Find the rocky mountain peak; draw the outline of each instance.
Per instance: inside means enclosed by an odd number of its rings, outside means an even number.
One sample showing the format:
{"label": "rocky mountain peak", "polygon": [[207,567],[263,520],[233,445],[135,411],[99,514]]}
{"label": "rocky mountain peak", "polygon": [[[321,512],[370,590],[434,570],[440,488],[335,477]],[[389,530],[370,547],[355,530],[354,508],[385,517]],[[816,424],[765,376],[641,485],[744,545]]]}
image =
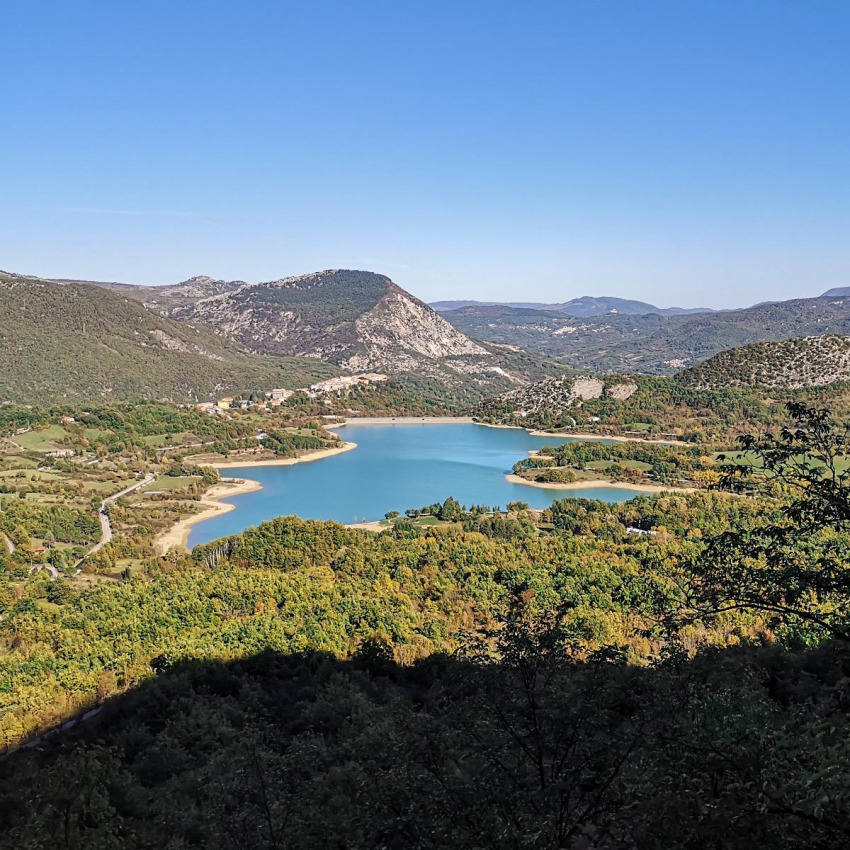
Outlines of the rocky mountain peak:
{"label": "rocky mountain peak", "polygon": [[218,280],[206,275],[195,275],[177,285],[198,284],[223,283],[223,280]]}
{"label": "rocky mountain peak", "polygon": [[332,283],[341,276],[371,277],[386,283],[392,283],[389,279],[382,275],[366,271],[337,269],[330,269],[322,271],[310,273],[278,279],[261,283],[256,285],[272,288],[307,291]]}
{"label": "rocky mountain peak", "polygon": [[[331,269],[255,284],[245,284],[234,290],[218,292],[172,312],[174,318],[202,322],[257,353],[315,357],[354,371],[374,370],[446,378],[446,370],[460,380],[468,380],[469,374],[496,373],[500,359],[448,323],[439,314],[384,275],[364,270]],[[511,380],[502,372],[502,379]]]}

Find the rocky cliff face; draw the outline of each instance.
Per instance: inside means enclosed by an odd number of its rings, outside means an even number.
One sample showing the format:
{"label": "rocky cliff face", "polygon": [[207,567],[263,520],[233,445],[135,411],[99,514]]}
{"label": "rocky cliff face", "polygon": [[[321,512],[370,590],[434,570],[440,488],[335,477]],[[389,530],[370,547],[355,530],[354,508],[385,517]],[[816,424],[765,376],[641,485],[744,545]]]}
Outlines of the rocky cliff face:
{"label": "rocky cliff face", "polygon": [[450,325],[432,309],[393,284],[374,308],[361,316],[354,324],[358,342],[364,352],[353,357],[366,360],[368,368],[392,368],[393,361],[414,363],[424,358],[435,360],[470,355],[492,360],[487,351]]}
{"label": "rocky cliff face", "polygon": [[521,381],[501,367],[499,357],[457,330],[431,308],[408,293],[385,276],[363,271],[330,270],[258,284],[246,284],[171,310],[169,315],[180,320],[202,322],[222,335],[237,341],[255,352],[269,354],[293,354],[315,357],[356,372],[374,370],[392,373],[413,373],[446,383],[468,380],[470,376],[483,376],[509,385]]}
{"label": "rocky cliff face", "polygon": [[594,376],[561,376],[563,377],[543,380],[503,394],[497,400],[527,414],[544,411],[559,413],[580,405],[582,401],[588,401],[603,398],[624,401],[637,391],[637,384],[630,380],[616,377],[602,379]]}

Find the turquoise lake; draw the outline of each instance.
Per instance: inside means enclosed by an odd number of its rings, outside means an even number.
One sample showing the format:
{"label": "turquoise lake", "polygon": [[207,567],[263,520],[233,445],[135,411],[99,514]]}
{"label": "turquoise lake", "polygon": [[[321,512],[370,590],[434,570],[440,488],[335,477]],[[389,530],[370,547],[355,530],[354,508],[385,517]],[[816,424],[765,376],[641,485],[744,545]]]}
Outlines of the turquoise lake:
{"label": "turquoise lake", "polygon": [[571,441],[567,438],[539,437],[520,429],[498,429],[472,424],[400,424],[394,425],[350,424],[338,429],[343,440],[357,443],[357,448],[342,454],[291,466],[229,468],[221,474],[260,481],[262,490],[223,500],[236,506],[232,512],[194,525],[189,538],[189,547],[232,534],[275,517],[294,514],[306,518],[351,523],[383,519],[385,512],[426,505],[453,496],[464,504],[504,505],[515,500],[527,502],[533,508],[548,507],[554,499],[572,496],[616,502],[640,495],[638,491],[616,488],[588,488],[577,490],[544,489],[507,482],[504,477],[529,450]]}

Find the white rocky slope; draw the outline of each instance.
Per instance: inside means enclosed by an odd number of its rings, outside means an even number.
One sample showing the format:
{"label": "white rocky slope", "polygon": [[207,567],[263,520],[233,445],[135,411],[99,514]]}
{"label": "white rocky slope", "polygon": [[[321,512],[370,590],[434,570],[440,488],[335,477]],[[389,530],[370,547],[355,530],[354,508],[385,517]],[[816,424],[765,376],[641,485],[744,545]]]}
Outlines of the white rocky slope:
{"label": "white rocky slope", "polygon": [[369,272],[332,270],[257,284],[245,284],[232,291],[225,291],[173,311],[172,318],[201,322],[257,352],[317,357],[355,372],[375,370],[392,373],[410,373],[448,383],[479,377],[509,385],[523,382],[502,367],[500,358],[456,329],[429,306],[393,283],[388,277]]}
{"label": "white rocky slope", "polygon": [[435,311],[394,285],[374,307],[355,321],[354,325],[358,340],[364,350],[341,364],[346,368],[388,368],[397,371],[404,364],[403,370],[407,371],[419,364],[424,357],[430,360],[458,357],[482,358],[481,367],[492,365],[495,361],[488,351],[458,331]]}
{"label": "white rocky slope", "polygon": [[621,378],[606,379],[590,376],[563,376],[559,378],[546,379],[502,394],[498,400],[512,405],[516,410],[531,413],[546,411],[557,413],[580,405],[582,401],[587,401],[605,397],[621,401],[627,399],[637,391],[638,387],[633,381]]}

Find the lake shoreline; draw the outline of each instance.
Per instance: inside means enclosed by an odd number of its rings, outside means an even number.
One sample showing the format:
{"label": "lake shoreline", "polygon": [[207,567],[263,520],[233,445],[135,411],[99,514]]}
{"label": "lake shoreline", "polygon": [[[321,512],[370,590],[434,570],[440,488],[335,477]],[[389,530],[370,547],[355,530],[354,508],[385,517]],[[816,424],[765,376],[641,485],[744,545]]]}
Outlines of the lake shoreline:
{"label": "lake shoreline", "polygon": [[513,425],[476,422],[476,424],[491,428],[524,430],[532,436],[562,438],[585,441],[601,441],[608,440],[614,442],[634,442],[650,444],[692,446],[696,444],[674,439],[652,439],[635,436],[630,436],[568,432],[549,432],[536,429],[527,428],[521,425]]}
{"label": "lake shoreline", "polygon": [[347,417],[341,423],[329,424],[325,427],[330,430],[348,425],[434,425],[459,424],[477,424],[472,417],[439,417],[435,416],[415,417],[407,417],[399,416],[397,417]]}
{"label": "lake shoreline", "polygon": [[[313,461],[353,449],[353,443],[319,452],[305,453],[299,458],[280,458],[269,461],[233,459],[220,463],[230,475],[259,480],[265,491],[246,498],[227,499],[236,493],[230,488],[218,497],[236,503],[237,511],[223,515],[233,509],[203,505],[211,510],[190,518],[159,543],[160,550],[171,545],[192,547],[283,515],[331,521],[376,533],[387,528],[380,523],[388,509],[400,510],[425,503],[442,502],[449,494],[468,504],[501,504],[522,499],[538,510],[549,506],[553,498],[565,498],[571,489],[586,490],[575,495],[592,495],[607,502],[631,499],[648,491],[646,487],[600,482],[600,489],[593,493],[593,484],[581,482],[572,487],[521,489],[506,474],[521,453],[538,450],[546,442],[519,428],[500,430],[473,427],[475,423],[460,420],[462,427],[430,428],[403,427],[353,428],[359,451],[340,464],[309,464]],[[408,419],[372,417],[367,422],[407,424]],[[410,423],[441,423],[445,420],[421,417]],[[539,486],[521,479],[526,487]],[[351,421],[366,423],[365,417]],[[263,467],[292,467],[288,470]],[[560,495],[549,490],[562,490]]]}
{"label": "lake shoreline", "polygon": [[[180,519],[175,524],[155,538],[153,543],[158,554],[163,555],[173,547],[188,549],[188,540],[194,525],[223,515],[235,509],[235,505],[221,501],[224,499],[262,490],[262,485],[257,481],[245,478],[225,479],[205,492],[198,504],[204,506],[204,510],[191,516]],[[256,461],[226,461],[206,465],[217,469],[282,466],[288,466],[334,456],[355,449],[358,444],[346,441],[343,446],[309,452],[298,457]]]}
{"label": "lake shoreline", "polygon": [[153,544],[158,555],[164,555],[174,547],[188,549],[188,540],[193,526],[199,523],[225,514],[235,509],[235,505],[221,501],[223,499],[258,491],[262,489],[262,485],[253,479],[225,479],[210,488],[196,504],[203,506],[203,510],[190,516],[182,518],[154,539]]}
{"label": "lake shoreline", "polygon": [[641,437],[637,437],[616,435],[603,435],[579,433],[565,433],[561,434],[536,430],[530,430],[529,432],[532,436],[551,437],[568,437],[576,440],[591,441],[597,441],[608,440],[615,442],[635,442],[648,444],[665,445],[692,446],[695,444],[679,440],[669,439],[650,439]]}
{"label": "lake shoreline", "polygon": [[296,457],[288,458],[280,458],[261,460],[230,460],[205,464],[202,466],[209,466],[216,469],[255,467],[290,466],[300,463],[313,461],[338,455],[357,448],[357,444],[352,442],[345,442],[342,446],[312,451]]}
{"label": "lake shoreline", "polygon": [[639,443],[663,445],[694,446],[694,444],[675,439],[652,439],[636,436],[562,432],[563,433],[549,432],[525,427],[521,425],[513,425],[482,422],[472,417],[452,417],[448,416],[414,417],[397,416],[399,417],[348,417],[339,423],[326,425],[328,431],[348,425],[413,425],[472,424],[488,428],[519,430],[524,431],[535,437],[549,437],[588,441],[635,442]]}
{"label": "lake shoreline", "polygon": [[659,485],[655,484],[636,484],[625,482],[614,482],[602,479],[563,483],[531,481],[515,474],[511,473],[504,476],[509,483],[519,484],[544,489],[569,491],[606,488],[611,489],[622,489],[654,494],[669,492],[677,493],[696,492],[696,488],[689,488]]}

